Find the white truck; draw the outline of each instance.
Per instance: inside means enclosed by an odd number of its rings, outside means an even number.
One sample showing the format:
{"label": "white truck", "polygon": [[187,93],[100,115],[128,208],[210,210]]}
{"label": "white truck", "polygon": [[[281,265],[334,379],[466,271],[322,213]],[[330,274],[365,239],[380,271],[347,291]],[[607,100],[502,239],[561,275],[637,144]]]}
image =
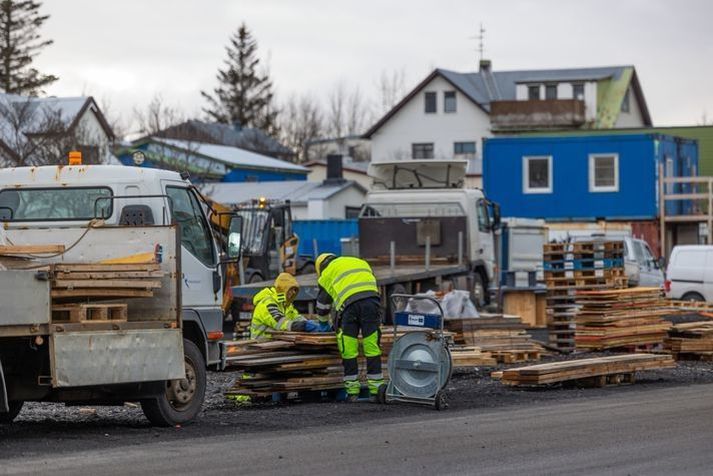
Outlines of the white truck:
{"label": "white truck", "polygon": [[[147,417],[156,425],[173,425],[188,422],[200,412],[206,385],[206,367],[217,367],[220,362],[218,341],[222,338],[223,265],[231,259],[238,259],[242,219],[230,215],[221,218],[230,221],[228,237],[214,236],[210,224],[210,210],[186,177],[174,172],[145,168],[102,165],[72,165],[0,169],[0,245],[64,245],[65,251],[52,256],[34,256],[42,263],[86,263],[154,252],[166,273],[160,293],[151,299],[128,300],[128,320],[124,323],[54,323],[48,280],[31,270],[17,271],[0,267],[0,422],[12,421],[26,401],[59,401],[74,405],[87,403],[122,404],[126,401],[140,401]],[[221,252],[220,242],[232,244]]]}
{"label": "white truck", "polygon": [[[374,186],[367,196],[359,217],[359,256],[370,262],[384,298],[395,293],[418,292],[436,288],[444,281],[451,281],[456,288],[470,290],[476,304],[483,307],[497,288],[494,234],[500,223],[499,207],[487,199],[481,190],[464,188],[466,161],[409,160],[370,165],[369,173],[374,179]],[[317,298],[316,275],[298,275],[301,288],[298,299],[309,302]],[[268,283],[262,282],[233,287],[233,296],[248,300]]]}

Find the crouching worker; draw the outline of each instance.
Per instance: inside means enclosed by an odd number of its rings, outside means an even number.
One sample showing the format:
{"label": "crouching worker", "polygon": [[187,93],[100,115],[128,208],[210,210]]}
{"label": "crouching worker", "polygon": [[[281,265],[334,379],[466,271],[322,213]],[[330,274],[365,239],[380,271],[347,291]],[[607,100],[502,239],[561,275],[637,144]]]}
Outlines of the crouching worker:
{"label": "crouching worker", "polygon": [[295,278],[288,273],[280,273],[276,279],[273,286],[262,290],[253,298],[254,309],[250,329],[250,339],[271,339],[270,331],[285,331],[296,330],[291,327],[293,323],[302,322],[303,319],[293,305],[293,303],[299,292],[299,286]]}
{"label": "crouching worker", "polygon": [[316,261],[316,271],[318,276],[319,292],[317,303],[317,314],[327,315],[333,306],[338,314],[337,342],[342,357],[344,369],[344,382],[348,402],[357,401],[360,390],[358,361],[359,347],[359,334],[361,330],[363,348],[367,364],[367,378],[370,396],[375,400],[380,386],[384,384],[381,366],[380,331],[381,316],[380,299],[375,277],[368,263],[361,259],[353,257],[338,257],[333,254],[326,253],[319,256]]}

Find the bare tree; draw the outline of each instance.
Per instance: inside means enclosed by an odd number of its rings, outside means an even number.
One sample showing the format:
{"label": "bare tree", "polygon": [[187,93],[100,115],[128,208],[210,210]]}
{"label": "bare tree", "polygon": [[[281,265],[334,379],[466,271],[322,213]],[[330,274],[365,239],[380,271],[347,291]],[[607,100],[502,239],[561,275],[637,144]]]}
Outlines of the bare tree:
{"label": "bare tree", "polygon": [[390,110],[404,97],[406,93],[405,70],[403,69],[390,71],[383,70],[380,75],[377,81],[377,102],[376,107],[379,116],[382,116]]}
{"label": "bare tree", "polygon": [[110,98],[106,96],[102,96],[99,101],[100,108],[108,124],[114,133],[114,136],[118,139],[123,139],[128,134],[129,130],[127,125],[124,120],[124,117],[114,109],[113,104]]}
{"label": "bare tree", "polygon": [[364,99],[358,86],[351,88],[343,81],[338,81],[328,95],[328,103],[326,121],[326,130],[327,134],[334,138],[343,137],[349,135],[355,135],[363,133],[365,127],[371,120],[372,114],[367,104]]}
{"label": "bare tree", "polygon": [[134,108],[133,113],[134,117],[134,121],[139,127],[139,132],[143,135],[149,136],[154,135],[170,127],[183,122],[187,119],[184,113],[177,107],[166,103],[162,95],[157,92],[144,110]]}
{"label": "bare tree", "polygon": [[303,162],[307,160],[311,142],[323,136],[324,130],[324,123],[322,110],[317,100],[309,95],[298,96],[291,95],[282,107],[278,123],[281,134],[281,139],[283,143],[296,152],[296,162]]}

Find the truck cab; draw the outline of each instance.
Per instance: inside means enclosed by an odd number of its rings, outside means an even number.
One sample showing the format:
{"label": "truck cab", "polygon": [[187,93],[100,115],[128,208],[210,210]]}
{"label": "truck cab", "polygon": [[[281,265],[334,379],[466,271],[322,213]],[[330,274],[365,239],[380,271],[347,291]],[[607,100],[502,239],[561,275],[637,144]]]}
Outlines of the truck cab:
{"label": "truck cab", "polygon": [[[109,227],[123,227],[177,224],[180,237],[180,299],[184,347],[194,347],[199,354],[192,359],[190,366],[203,368],[190,368],[186,360],[186,372],[203,381],[190,381],[194,387],[191,394],[201,398],[196,407],[183,396],[182,408],[193,405],[188,413],[195,415],[200,408],[205,387],[205,366],[217,366],[220,360],[218,343],[222,337],[222,309],[223,283],[221,261],[221,250],[210,226],[209,208],[185,176],[174,172],[147,168],[106,165],[72,165],[10,168],[0,170],[0,219],[5,227],[0,232],[0,242],[7,243],[14,230],[23,230],[26,235],[34,230],[56,230],[55,236],[61,239],[63,229],[86,227],[94,219]],[[168,384],[167,393],[180,391]]]}
{"label": "truck cab", "polygon": [[412,160],[370,164],[369,174],[375,179],[373,189],[368,193],[359,219],[360,253],[362,258],[374,260],[389,255],[392,242],[395,255],[401,259],[412,260],[425,259],[426,253],[430,262],[466,263],[469,271],[469,287],[476,304],[482,305],[488,302],[496,284],[496,265],[494,245],[494,232],[499,227],[500,217],[498,205],[488,200],[482,190],[464,188],[466,161],[454,161]]}

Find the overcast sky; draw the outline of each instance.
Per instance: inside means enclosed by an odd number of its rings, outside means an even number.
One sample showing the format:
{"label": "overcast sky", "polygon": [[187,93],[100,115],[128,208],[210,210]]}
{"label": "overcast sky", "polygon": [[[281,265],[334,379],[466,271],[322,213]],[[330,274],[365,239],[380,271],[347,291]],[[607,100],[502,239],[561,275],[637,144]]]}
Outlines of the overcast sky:
{"label": "overcast sky", "polygon": [[655,125],[701,124],[704,113],[713,121],[713,2],[704,0],[518,0],[437,0],[133,0],[111,1],[85,0],[45,0],[42,11],[50,16],[41,34],[56,41],[35,60],[38,68],[61,78],[46,91],[52,95],[92,95],[100,102],[110,101],[112,111],[128,120],[134,107],[143,107],[156,93],[189,113],[199,114],[203,103],[199,91],[215,86],[215,73],[225,57],[224,45],[243,20],[258,40],[260,57],[268,61],[279,98],[292,93],[322,95],[340,80],[359,86],[366,96],[374,97],[375,84],[382,71],[403,70],[409,88],[419,82],[436,66],[464,72],[477,70],[477,41],[473,39],[481,22],[485,28],[485,56],[492,60],[494,70],[530,69],[635,64]]}

